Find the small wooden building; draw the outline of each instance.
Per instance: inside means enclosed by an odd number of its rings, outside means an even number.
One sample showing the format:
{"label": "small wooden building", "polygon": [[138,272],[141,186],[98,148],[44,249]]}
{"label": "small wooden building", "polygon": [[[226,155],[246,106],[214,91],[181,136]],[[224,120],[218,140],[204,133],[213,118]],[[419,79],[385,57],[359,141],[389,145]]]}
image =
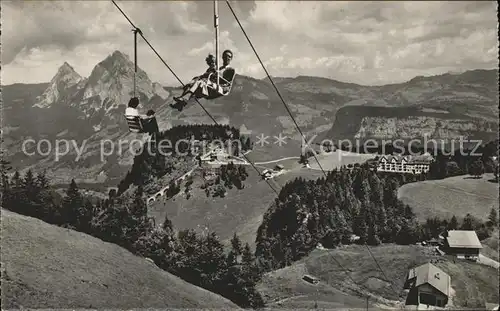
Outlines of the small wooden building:
{"label": "small wooden building", "polygon": [[455,255],[459,258],[463,258],[468,259],[477,260],[479,256],[480,250],[482,246],[479,240],[475,231],[469,230],[450,230],[447,237],[446,237],[443,249],[447,254]]}
{"label": "small wooden building", "polygon": [[447,305],[450,294],[451,279],[450,276],[437,267],[430,263],[426,263],[426,264],[413,268],[409,272],[404,287],[410,290],[406,301],[406,305],[420,305],[420,304],[439,307],[444,307]]}

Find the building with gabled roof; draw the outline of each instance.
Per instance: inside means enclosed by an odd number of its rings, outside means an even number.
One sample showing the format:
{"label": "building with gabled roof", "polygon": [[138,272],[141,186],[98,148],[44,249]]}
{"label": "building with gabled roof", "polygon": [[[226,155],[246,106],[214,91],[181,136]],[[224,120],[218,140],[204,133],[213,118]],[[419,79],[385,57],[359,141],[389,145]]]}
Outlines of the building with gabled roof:
{"label": "building with gabled roof", "polygon": [[378,158],[377,171],[386,172],[404,173],[413,174],[420,174],[429,172],[431,163],[435,160],[429,153],[423,153],[425,154],[415,156],[413,155],[408,155],[404,156],[400,155],[383,155]]}
{"label": "building with gabled roof", "polygon": [[451,282],[451,277],[443,271],[431,263],[427,263],[413,268],[409,270],[405,284],[405,289],[410,289],[406,302],[407,305],[418,305],[422,304],[426,305],[430,305],[438,307],[445,307],[447,304],[450,296]]}
{"label": "building with gabled roof", "polygon": [[471,230],[450,230],[445,240],[444,251],[449,254],[455,255],[460,258],[463,258],[477,260],[479,256],[480,250],[482,246],[478,237],[475,231]]}

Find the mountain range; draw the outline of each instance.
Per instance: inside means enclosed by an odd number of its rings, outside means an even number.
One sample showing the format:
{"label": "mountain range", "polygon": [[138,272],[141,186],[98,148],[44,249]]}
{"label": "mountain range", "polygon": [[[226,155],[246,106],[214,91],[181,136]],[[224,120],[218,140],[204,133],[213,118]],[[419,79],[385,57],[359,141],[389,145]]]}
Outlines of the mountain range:
{"label": "mountain range", "polygon": [[[119,51],[115,51],[95,66],[88,78],[82,77],[65,61],[48,83],[34,84],[16,84],[3,86],[3,121],[2,128],[8,158],[16,169],[46,169],[51,178],[58,183],[66,183],[73,178],[80,182],[113,184],[121,179],[134,160],[129,149],[102,160],[99,151],[103,140],[113,141],[138,139],[144,141],[148,135],[130,133],[123,116],[128,101],[133,95],[133,82],[134,64],[127,55]],[[458,135],[489,137],[495,137],[498,130],[498,72],[494,70],[473,70],[458,74],[446,74],[429,77],[417,77],[404,83],[379,86],[365,86],[318,77],[300,76],[293,78],[272,78],[306,137],[314,135],[336,139],[355,138],[399,138],[405,136],[425,134],[442,138],[453,138]],[[230,95],[216,100],[200,101],[219,124],[229,124],[248,133],[255,141],[258,134],[273,136],[281,133],[291,138],[286,146],[266,146],[267,154],[297,156],[300,151],[300,136],[285,107],[268,79],[256,79],[238,74]],[[177,125],[193,123],[213,123],[212,119],[196,104],[190,104],[180,113],[169,107],[173,96],[181,92],[181,88],[165,87],[150,79],[145,71],[138,67],[136,82],[142,109],[156,110],[160,131]],[[35,140],[25,145],[28,152],[34,152],[37,142],[46,139],[54,145],[58,139],[73,140],[78,148],[86,147],[77,162],[77,151],[72,145],[68,154],[55,161],[54,146],[48,156],[36,152],[30,157],[23,152],[23,142],[30,138]]]}

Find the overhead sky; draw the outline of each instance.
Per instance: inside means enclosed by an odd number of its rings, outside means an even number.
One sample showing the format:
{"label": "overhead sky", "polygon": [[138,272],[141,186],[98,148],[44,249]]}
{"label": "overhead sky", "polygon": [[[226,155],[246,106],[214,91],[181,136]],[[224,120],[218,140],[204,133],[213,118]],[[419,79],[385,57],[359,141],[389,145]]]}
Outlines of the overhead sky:
{"label": "overhead sky", "polygon": [[[321,1],[317,2],[279,1],[231,1],[232,6],[271,76],[295,76],[299,75],[318,76],[367,85],[376,85],[403,82],[420,75],[426,76],[450,72],[460,72],[472,69],[498,69],[497,2],[401,2],[397,1],[357,2]],[[80,75],[88,77],[95,65],[117,49],[133,58],[133,34],[129,23],[110,1],[60,1],[56,2],[28,1],[2,1],[2,84],[48,82],[66,60]],[[184,82],[205,70],[205,58],[209,52],[214,53],[213,1],[149,1],[116,1],[119,5],[144,34],[147,39]],[[231,49],[234,53],[233,65],[238,73],[258,78],[264,77],[264,72],[226,3],[221,1],[219,5],[220,50]],[[177,81],[145,43],[139,38],[138,53],[139,67],[145,70],[151,79],[166,85],[178,85]]]}

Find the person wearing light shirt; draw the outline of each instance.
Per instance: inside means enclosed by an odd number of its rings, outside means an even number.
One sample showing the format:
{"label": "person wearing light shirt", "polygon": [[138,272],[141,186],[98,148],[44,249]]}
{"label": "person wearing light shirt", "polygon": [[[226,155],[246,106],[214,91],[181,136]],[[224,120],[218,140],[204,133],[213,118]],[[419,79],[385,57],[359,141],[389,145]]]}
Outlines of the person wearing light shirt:
{"label": "person wearing light shirt", "polygon": [[131,98],[125,111],[125,116],[138,116],[141,118],[141,122],[145,131],[152,135],[159,132],[158,125],[155,116],[155,112],[149,109],[146,115],[141,114],[137,108],[139,104],[139,99],[136,97]]}

